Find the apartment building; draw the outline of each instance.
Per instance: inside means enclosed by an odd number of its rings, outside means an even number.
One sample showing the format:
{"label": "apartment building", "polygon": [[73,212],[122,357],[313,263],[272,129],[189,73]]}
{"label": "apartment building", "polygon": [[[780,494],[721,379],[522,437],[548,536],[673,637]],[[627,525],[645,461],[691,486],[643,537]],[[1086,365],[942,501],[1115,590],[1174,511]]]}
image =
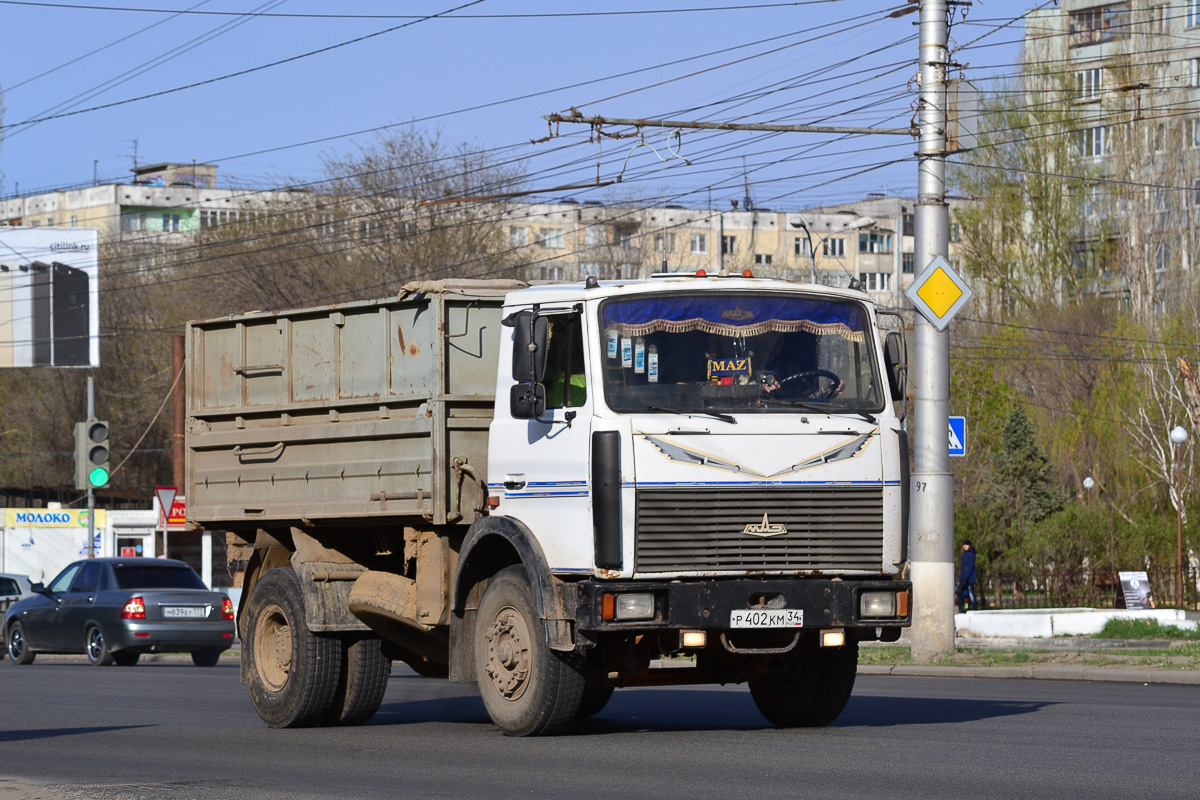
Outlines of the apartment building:
{"label": "apartment building", "polygon": [[217,166],[209,164],[176,164],[164,163],[135,168],[129,184],[106,184],[40,193],[0,200],[0,225],[21,226],[96,227],[100,232],[101,241],[124,240],[148,236],[176,238],[182,241],[199,230],[238,220],[264,210],[288,198],[288,193],[222,189],[217,187]]}
{"label": "apartment building", "polygon": [[1107,181],[1086,188],[1088,223],[1076,246],[1078,268],[1097,272],[1096,290],[1125,297],[1135,308],[1150,312],[1161,310],[1172,289],[1194,279],[1200,217],[1200,0],[1064,0],[1056,7],[1040,8],[1027,15],[1025,39],[1027,96],[1033,101],[1065,83],[1069,102],[1078,119],[1073,132],[1080,155]]}

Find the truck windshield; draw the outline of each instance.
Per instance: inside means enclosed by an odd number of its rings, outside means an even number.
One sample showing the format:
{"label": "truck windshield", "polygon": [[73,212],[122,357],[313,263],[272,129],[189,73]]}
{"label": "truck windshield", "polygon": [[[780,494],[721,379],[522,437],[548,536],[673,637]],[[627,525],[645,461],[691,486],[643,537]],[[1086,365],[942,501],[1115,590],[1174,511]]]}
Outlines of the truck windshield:
{"label": "truck windshield", "polygon": [[771,413],[801,410],[852,413],[882,411],[883,403],[873,346],[874,335],[864,306],[855,302],[777,293],[732,293],[725,295],[664,294],[607,300],[600,313],[604,352],[603,382],[609,407],[618,412],[638,411]]}

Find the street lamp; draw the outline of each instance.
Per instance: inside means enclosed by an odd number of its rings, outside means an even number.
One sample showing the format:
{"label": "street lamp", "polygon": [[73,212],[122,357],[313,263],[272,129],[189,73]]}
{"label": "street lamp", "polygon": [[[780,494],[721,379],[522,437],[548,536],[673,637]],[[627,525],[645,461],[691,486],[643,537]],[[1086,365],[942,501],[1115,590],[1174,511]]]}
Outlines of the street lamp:
{"label": "street lamp", "polygon": [[810,258],[810,283],[816,284],[816,270],[815,251],[813,245],[812,235],[806,222],[802,221],[798,222],[791,222],[790,225],[794,228],[804,230],[807,239]]}
{"label": "street lamp", "polygon": [[1170,440],[1175,445],[1174,449],[1176,472],[1177,540],[1177,608],[1183,608],[1182,536],[1182,469],[1181,448],[1188,438],[1188,432],[1181,426],[1176,426],[1169,433]]}
{"label": "street lamp", "polygon": [[1091,490],[1095,487],[1095,481],[1092,477],[1086,476],[1082,482],[1083,487],[1086,491],[1087,505],[1090,509]]}

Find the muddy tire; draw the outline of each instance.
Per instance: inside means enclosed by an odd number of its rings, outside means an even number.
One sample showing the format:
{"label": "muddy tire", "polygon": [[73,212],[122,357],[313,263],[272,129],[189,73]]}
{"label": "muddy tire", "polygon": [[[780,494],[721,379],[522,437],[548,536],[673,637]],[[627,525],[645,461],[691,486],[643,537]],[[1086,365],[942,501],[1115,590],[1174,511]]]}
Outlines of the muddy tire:
{"label": "muddy tire", "polygon": [[108,646],[102,630],[98,626],[92,625],[85,631],[85,654],[90,664],[94,666],[107,666],[113,663],[114,657]]}
{"label": "muddy tire", "polygon": [[339,726],[362,725],[369,721],[377,711],[385,694],[392,663],[381,651],[381,641],[377,637],[342,641],[343,655],[337,688],[332,705],[322,720],[322,725]]}
{"label": "muddy tire", "polygon": [[586,687],[583,693],[579,709],[576,713],[576,718],[582,719],[591,717],[603,710],[611,699],[614,692],[613,688]]}
{"label": "muddy tire", "polygon": [[766,673],[752,677],[749,683],[752,696],[757,707],[767,720],[780,727],[819,727],[829,724],[839,716],[851,696],[856,675],[858,651],[858,642],[850,640],[840,648],[821,648],[814,642],[798,647],[796,651],[772,661]]}
{"label": "muddy tire", "polygon": [[535,614],[531,587],[522,567],[514,566],[502,570],[488,582],[477,616],[474,643],[477,680],[483,701],[492,720],[506,735],[527,736],[553,733],[574,719],[579,709],[584,691],[583,658],[577,653],[561,653],[550,649],[545,640],[543,623]]}
{"label": "muddy tire", "polygon": [[7,635],[5,646],[8,657],[17,665],[27,665],[33,663],[35,654],[30,647],[20,623],[16,622],[10,628]]}
{"label": "muddy tire", "polygon": [[275,728],[306,727],[317,723],[330,711],[337,688],[342,655],[340,641],[336,638],[319,636],[309,631],[306,625],[302,590],[296,573],[288,566],[267,571],[256,583],[247,602],[242,624],[244,633],[242,645],[243,672],[254,709],[268,725]]}

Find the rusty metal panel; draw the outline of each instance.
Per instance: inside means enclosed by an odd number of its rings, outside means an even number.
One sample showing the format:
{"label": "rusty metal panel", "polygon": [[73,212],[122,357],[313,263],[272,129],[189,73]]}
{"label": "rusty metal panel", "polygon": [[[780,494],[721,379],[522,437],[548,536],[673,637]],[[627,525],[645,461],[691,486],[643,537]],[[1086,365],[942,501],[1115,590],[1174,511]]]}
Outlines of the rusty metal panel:
{"label": "rusty metal panel", "polygon": [[247,406],[262,406],[277,405],[288,402],[285,378],[285,338],[283,334],[287,320],[265,317],[245,323],[243,327],[243,360],[234,369],[242,375],[244,400]]}
{"label": "rusty metal panel", "polygon": [[337,396],[336,385],[336,372],[332,355],[335,351],[338,327],[337,314],[298,318],[291,320],[290,345],[290,366],[289,375],[292,401],[298,403],[306,403],[328,401]]}
{"label": "rusty metal panel", "polygon": [[254,314],[190,323],[188,356],[187,491],[190,522],[234,531],[288,522],[419,517],[429,521],[469,523],[481,507],[500,333],[501,292],[474,296],[460,285],[453,291],[414,292],[404,297],[268,314]]}

